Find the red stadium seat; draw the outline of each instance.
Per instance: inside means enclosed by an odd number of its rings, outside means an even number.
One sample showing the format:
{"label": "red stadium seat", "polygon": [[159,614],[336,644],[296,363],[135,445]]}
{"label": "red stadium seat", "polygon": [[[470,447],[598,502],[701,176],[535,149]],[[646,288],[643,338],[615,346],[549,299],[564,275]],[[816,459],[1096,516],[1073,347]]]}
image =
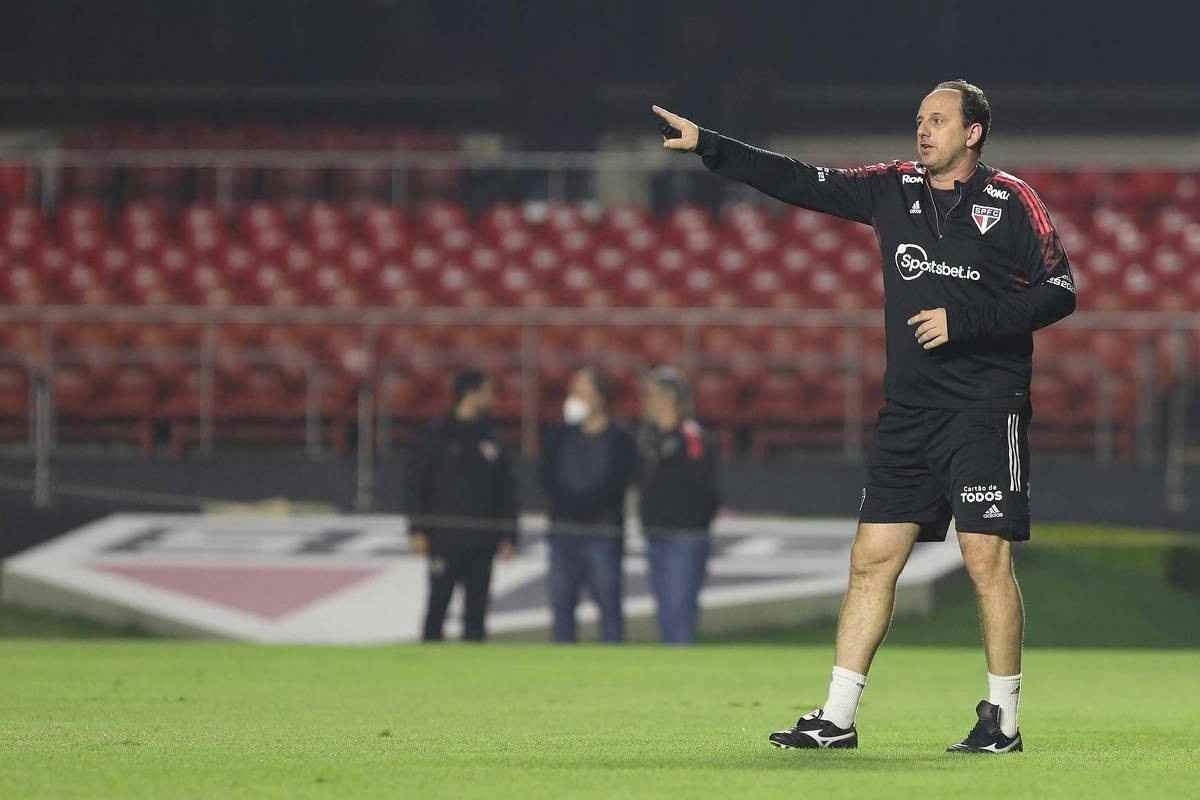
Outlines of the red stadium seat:
{"label": "red stadium seat", "polygon": [[348,166],[334,171],[332,177],[332,191],[334,197],[351,208],[360,207],[367,207],[387,198],[392,194],[393,178],[392,172],[389,168]]}
{"label": "red stadium seat", "polygon": [[[631,253],[646,256],[650,256],[661,241],[656,229],[649,227],[630,229],[621,233],[617,240],[621,246]],[[704,230],[687,231],[680,241],[689,252],[698,253],[710,251],[715,244],[715,237],[710,231]]]}
{"label": "red stadium seat", "polygon": [[719,437],[723,453],[727,455],[732,454],[734,433],[743,421],[743,411],[745,399],[739,380],[728,371],[709,370],[701,371],[694,379],[694,399],[697,418],[707,427],[715,431]]}
{"label": "red stadium seat", "polygon": [[81,166],[66,166],[62,171],[62,190],[65,197],[81,201],[104,198],[112,194],[117,175],[116,170],[108,166]]}
{"label": "red stadium seat", "polygon": [[513,426],[519,423],[524,412],[526,392],[532,393],[536,392],[536,381],[528,387],[524,383],[522,373],[516,369],[491,372],[495,402],[492,412],[492,417],[502,424]]}
{"label": "red stadium seat", "polygon": [[20,262],[14,262],[0,269],[0,297],[6,303],[14,305],[41,305],[49,300],[53,285],[31,268]]}
{"label": "red stadium seat", "polygon": [[690,205],[682,205],[671,211],[667,218],[667,226],[671,229],[684,233],[700,230],[707,230],[713,227],[711,217],[708,211],[702,207]]}
{"label": "red stadium seat", "polygon": [[679,365],[683,360],[686,348],[684,331],[678,327],[650,326],[639,326],[633,329],[633,344],[636,348],[635,353],[643,365]]}
{"label": "red stadium seat", "polygon": [[560,232],[557,238],[558,247],[565,257],[572,258],[581,258],[595,247],[596,240],[592,233],[583,229],[573,229]]}
{"label": "red stadium seat", "polygon": [[660,287],[653,272],[640,265],[631,265],[624,270],[620,282],[616,287],[617,294],[623,305],[632,306],[641,306],[649,304],[651,296]]}
{"label": "red stadium seat", "polygon": [[845,406],[840,383],[823,373],[772,371],[765,376],[748,406],[747,421],[754,426],[751,437],[751,450],[756,457],[763,458],[774,446],[840,445]]}
{"label": "red stadium seat", "polygon": [[81,366],[61,366],[53,372],[53,393],[56,412],[61,418],[70,419],[82,417],[88,414],[93,406],[93,401],[96,396],[96,388],[93,376],[87,369]]}
{"label": "red stadium seat", "polygon": [[176,206],[186,192],[187,170],[179,167],[163,166],[148,166],[127,172],[126,196],[134,198],[145,204],[165,208]]}
{"label": "red stadium seat", "polygon": [[626,231],[636,228],[646,228],[650,222],[650,216],[644,208],[630,205],[618,205],[609,208],[604,214],[601,221],[601,227],[611,231]]}
{"label": "red stadium seat", "polygon": [[29,416],[30,408],[30,376],[28,370],[20,365],[0,362],[0,440],[8,442],[21,441],[28,441],[31,433]]}
{"label": "red stadium seat", "polygon": [[454,203],[441,201],[426,204],[417,211],[416,222],[429,234],[434,234],[452,228],[464,228],[469,224],[468,216],[464,208]]}

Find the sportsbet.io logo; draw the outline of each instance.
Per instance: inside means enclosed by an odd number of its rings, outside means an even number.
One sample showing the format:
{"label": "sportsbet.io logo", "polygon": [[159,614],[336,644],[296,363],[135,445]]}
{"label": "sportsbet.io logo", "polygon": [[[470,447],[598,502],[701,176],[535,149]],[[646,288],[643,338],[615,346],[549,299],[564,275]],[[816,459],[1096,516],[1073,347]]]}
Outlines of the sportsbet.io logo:
{"label": "sportsbet.io logo", "polygon": [[895,263],[901,277],[907,281],[915,280],[926,273],[963,280],[978,281],[982,278],[980,272],[976,268],[960,265],[950,265],[945,262],[931,260],[921,245],[907,243],[898,245],[894,259]]}

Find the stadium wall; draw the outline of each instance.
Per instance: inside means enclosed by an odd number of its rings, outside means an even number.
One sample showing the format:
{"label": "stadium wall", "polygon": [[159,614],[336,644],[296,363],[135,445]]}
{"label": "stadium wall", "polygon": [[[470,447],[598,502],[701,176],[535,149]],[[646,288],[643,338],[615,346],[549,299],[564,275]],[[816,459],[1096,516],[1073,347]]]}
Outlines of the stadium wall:
{"label": "stadium wall", "polygon": [[[355,464],[349,459],[310,460],[264,449],[245,450],[196,461],[140,460],[101,461],[91,456],[61,457],[56,464],[58,493],[51,509],[36,508],[28,491],[0,490],[0,556],[11,555],[97,518],[124,511],[202,510],[213,507],[212,498],[233,502],[257,502],[285,498],[292,510],[352,510],[355,497]],[[1132,464],[1100,464],[1074,459],[1040,459],[1034,464],[1032,501],[1036,521],[1067,522],[1163,527],[1200,533],[1200,507],[1173,513],[1164,502],[1162,467],[1142,467]],[[742,512],[802,516],[854,516],[864,475],[862,465],[830,460],[777,458],[764,461],[740,459],[723,464],[723,488],[727,507]],[[374,512],[406,512],[403,483],[404,457],[400,454],[378,462]],[[520,465],[521,494],[526,510],[541,510],[544,506],[533,463]],[[32,470],[26,461],[0,461],[5,476],[27,474]],[[95,482],[97,473],[106,476],[103,484]],[[1200,474],[1191,474],[1191,483],[1200,482]]]}

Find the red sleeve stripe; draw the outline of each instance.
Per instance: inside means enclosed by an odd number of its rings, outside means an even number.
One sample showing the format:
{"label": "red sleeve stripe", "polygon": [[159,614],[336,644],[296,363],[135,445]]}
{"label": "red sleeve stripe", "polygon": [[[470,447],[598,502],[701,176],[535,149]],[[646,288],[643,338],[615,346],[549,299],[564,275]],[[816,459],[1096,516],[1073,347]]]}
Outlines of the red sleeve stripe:
{"label": "red sleeve stripe", "polygon": [[869,175],[884,173],[893,170],[906,173],[917,173],[915,163],[911,162],[905,162],[894,161],[890,162],[885,162],[846,169],[842,171],[849,173],[857,173]]}
{"label": "red sleeve stripe", "polygon": [[993,177],[995,181],[1011,188],[1019,195],[1028,212],[1030,219],[1040,236],[1047,236],[1054,230],[1047,211],[1030,186],[1019,179],[1006,173],[997,172]]}
{"label": "red sleeve stripe", "polygon": [[1014,176],[999,171],[992,177],[993,181],[1012,188],[1020,197],[1025,206],[1031,221],[1035,229],[1040,237],[1046,237],[1053,234],[1053,227],[1047,210],[1031,187],[1027,184]]}
{"label": "red sleeve stripe", "polygon": [[892,165],[884,163],[867,165],[845,169],[844,172],[852,174],[859,174],[868,175],[886,172]]}

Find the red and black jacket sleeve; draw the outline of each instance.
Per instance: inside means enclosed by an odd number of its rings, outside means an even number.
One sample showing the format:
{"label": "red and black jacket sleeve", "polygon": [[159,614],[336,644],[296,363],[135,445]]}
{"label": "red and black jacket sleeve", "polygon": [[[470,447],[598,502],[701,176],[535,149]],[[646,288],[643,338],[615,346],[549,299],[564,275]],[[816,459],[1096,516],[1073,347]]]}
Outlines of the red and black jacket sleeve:
{"label": "red and black jacket sleeve", "polygon": [[1003,184],[1015,193],[1019,202],[1010,206],[1016,217],[1012,235],[1013,260],[1016,267],[1012,291],[999,297],[947,309],[948,337],[952,343],[1027,334],[1056,322],[1072,313],[1076,307],[1076,290],[1068,258],[1044,205],[1031,188],[1020,181]]}
{"label": "red and black jacket sleeve", "polygon": [[846,170],[812,165],[781,154],[762,149],[701,127],[696,151],[709,171],[745,183],[781,201],[812,210],[867,224],[871,224],[874,207],[871,169],[854,169]]}

